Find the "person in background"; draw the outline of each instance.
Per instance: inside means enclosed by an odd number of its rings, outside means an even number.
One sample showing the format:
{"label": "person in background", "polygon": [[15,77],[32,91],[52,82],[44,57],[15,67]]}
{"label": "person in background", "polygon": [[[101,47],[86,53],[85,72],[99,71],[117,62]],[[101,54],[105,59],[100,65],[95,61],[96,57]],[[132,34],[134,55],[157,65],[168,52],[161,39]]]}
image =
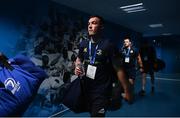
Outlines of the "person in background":
{"label": "person in background", "polygon": [[[132,43],[129,37],[125,37],[123,42],[124,44],[121,50],[121,51],[123,58],[123,66],[125,71],[126,77],[130,84],[131,91],[132,97],[132,99],[127,102],[132,103],[133,101],[134,90],[134,86],[136,75],[136,63],[138,62],[139,67],[141,72],[143,71],[143,66],[142,61],[140,57],[140,55],[135,49],[132,45]],[[123,95],[124,99],[126,99],[126,95]]]}
{"label": "person in background", "polygon": [[155,48],[148,43],[149,42],[145,40],[141,42],[141,44],[139,52],[140,53],[143,64],[144,70],[142,73],[142,88],[140,92],[138,93],[142,96],[146,95],[145,94],[145,92],[146,78],[147,74],[150,74],[151,80],[151,92],[153,95],[154,91],[154,71],[153,66],[156,61],[156,53]]}

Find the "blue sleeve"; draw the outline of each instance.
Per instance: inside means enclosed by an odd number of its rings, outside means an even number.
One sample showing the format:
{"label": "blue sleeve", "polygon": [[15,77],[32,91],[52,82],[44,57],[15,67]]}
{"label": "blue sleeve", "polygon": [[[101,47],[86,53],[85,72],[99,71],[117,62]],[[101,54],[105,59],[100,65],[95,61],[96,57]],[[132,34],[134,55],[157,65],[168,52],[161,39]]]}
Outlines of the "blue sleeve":
{"label": "blue sleeve", "polygon": [[24,70],[25,70],[30,73],[36,77],[40,79],[43,79],[47,77],[47,75],[44,70],[39,67],[38,67],[27,57],[23,55],[18,55],[14,57],[15,58],[10,59],[12,65],[15,64],[13,65],[18,65]]}
{"label": "blue sleeve", "polygon": [[24,113],[25,106],[27,107],[26,105],[20,106],[17,105],[21,103],[18,102],[18,99],[8,90],[3,87],[1,87],[0,90],[0,95],[1,93],[0,98],[0,117],[11,117],[9,116],[13,117],[11,116],[15,117],[20,116]]}
{"label": "blue sleeve", "polygon": [[0,116],[18,116],[22,115],[33,99],[34,98],[41,83],[45,78],[46,76],[46,74],[43,69],[42,69],[38,67],[27,57],[22,55],[19,55],[9,60],[14,68],[12,71],[6,68],[2,67],[1,71],[0,72]]}

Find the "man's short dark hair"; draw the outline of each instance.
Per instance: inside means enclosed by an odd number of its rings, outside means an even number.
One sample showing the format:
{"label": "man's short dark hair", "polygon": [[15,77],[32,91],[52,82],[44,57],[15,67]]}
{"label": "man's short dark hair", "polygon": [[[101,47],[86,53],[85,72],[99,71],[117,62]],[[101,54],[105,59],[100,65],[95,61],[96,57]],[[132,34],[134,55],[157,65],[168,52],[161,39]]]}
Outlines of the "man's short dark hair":
{"label": "man's short dark hair", "polygon": [[92,18],[96,17],[100,19],[101,26],[102,25],[104,25],[104,20],[101,16],[97,15],[93,15],[89,17],[89,19]]}
{"label": "man's short dark hair", "polygon": [[131,38],[129,36],[125,36],[123,40],[128,39],[129,39],[130,43],[131,42]]}

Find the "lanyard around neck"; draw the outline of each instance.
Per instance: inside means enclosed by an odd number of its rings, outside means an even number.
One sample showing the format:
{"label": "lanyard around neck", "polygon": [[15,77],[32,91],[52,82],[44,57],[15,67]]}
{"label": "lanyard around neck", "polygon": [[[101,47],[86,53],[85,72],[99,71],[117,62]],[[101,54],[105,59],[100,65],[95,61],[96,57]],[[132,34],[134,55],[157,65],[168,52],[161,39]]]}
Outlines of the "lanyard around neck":
{"label": "lanyard around neck", "polygon": [[125,50],[125,53],[126,57],[129,57],[130,49],[131,48],[126,48],[128,49],[127,53]]}
{"label": "lanyard around neck", "polygon": [[98,45],[96,45],[94,52],[94,54],[90,53],[92,52],[91,44],[92,45],[91,41],[89,41],[89,54],[90,64],[94,64],[95,62],[96,54],[98,47]]}

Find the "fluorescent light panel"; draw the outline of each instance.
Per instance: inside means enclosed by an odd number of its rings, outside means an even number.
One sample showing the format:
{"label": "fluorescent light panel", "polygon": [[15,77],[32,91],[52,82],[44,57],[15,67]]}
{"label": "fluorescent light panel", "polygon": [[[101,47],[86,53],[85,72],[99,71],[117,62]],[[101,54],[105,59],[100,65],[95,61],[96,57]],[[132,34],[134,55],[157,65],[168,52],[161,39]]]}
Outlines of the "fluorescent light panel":
{"label": "fluorescent light panel", "polygon": [[163,25],[161,24],[150,24],[149,27],[154,28],[163,27]]}
{"label": "fluorescent light panel", "polygon": [[171,33],[163,33],[162,35],[166,36],[173,35]]}
{"label": "fluorescent light panel", "polygon": [[140,6],[144,4],[142,3],[137,3],[139,4],[134,4],[125,6],[119,7],[122,9],[133,7]]}
{"label": "fluorescent light panel", "polygon": [[141,9],[137,10],[127,11],[127,13],[132,13],[136,12],[145,11],[147,9]]}
{"label": "fluorescent light panel", "polygon": [[143,3],[137,3],[139,4],[134,4],[120,7],[120,9],[121,9],[127,13],[132,13],[136,12],[145,11],[146,10],[143,5]]}
{"label": "fluorescent light panel", "polygon": [[126,8],[122,10],[124,11],[129,11],[136,10],[143,9],[143,6],[138,6],[138,7]]}

